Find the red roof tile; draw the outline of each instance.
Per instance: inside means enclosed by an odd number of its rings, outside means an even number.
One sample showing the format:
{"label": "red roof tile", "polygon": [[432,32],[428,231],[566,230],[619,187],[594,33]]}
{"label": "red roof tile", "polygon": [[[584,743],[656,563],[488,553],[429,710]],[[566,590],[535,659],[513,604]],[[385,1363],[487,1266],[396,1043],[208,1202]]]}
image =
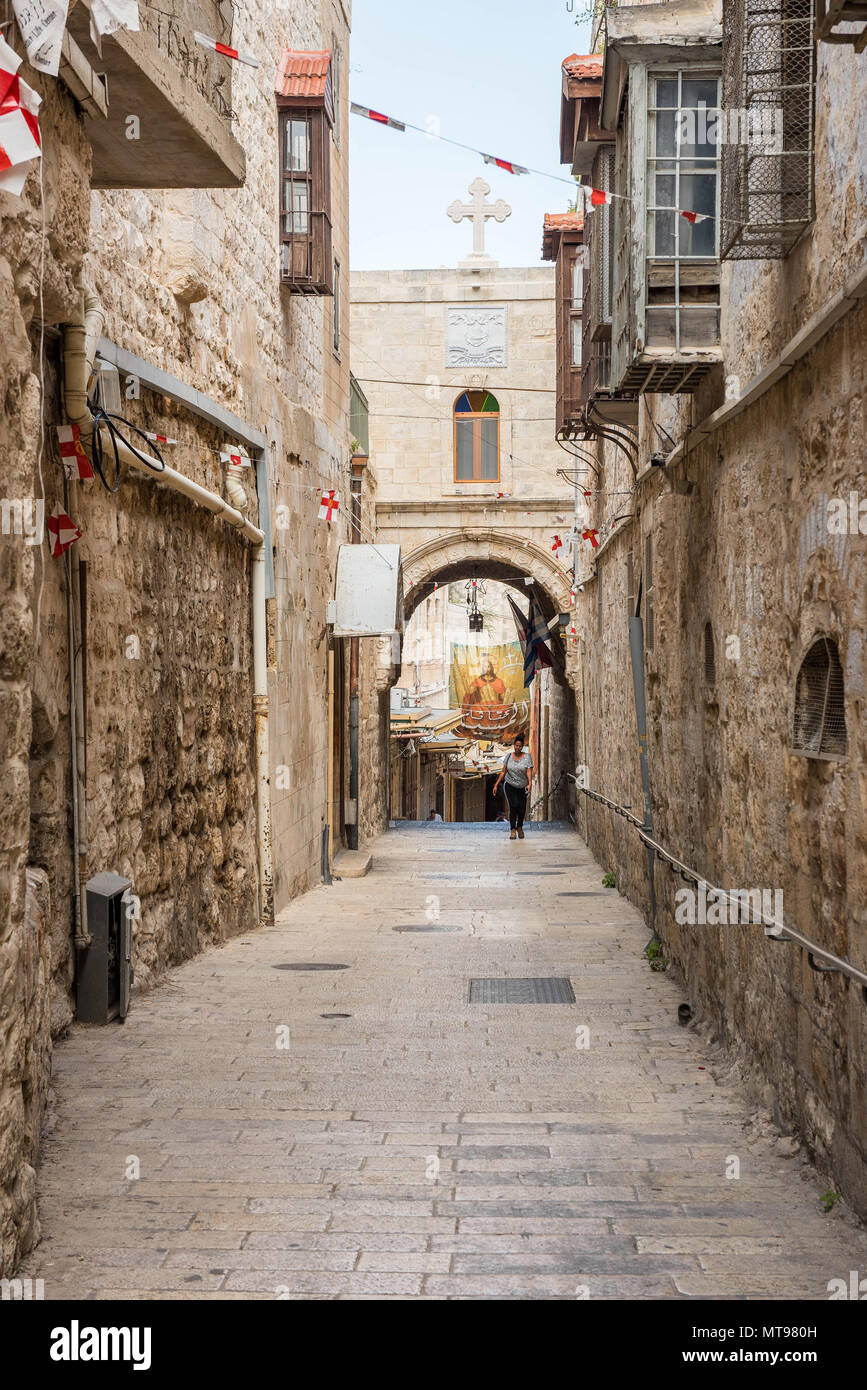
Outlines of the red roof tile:
{"label": "red roof tile", "polygon": [[582,230],[584,226],[584,217],[583,212],[575,211],[557,214],[545,214],[544,221],[544,230]]}
{"label": "red roof tile", "polygon": [[283,51],[278,62],[275,90],[280,97],[325,97],[332,51],[298,51],[287,48]]}
{"label": "red roof tile", "polygon": [[555,214],[545,214],[543,227],[542,260],[555,260],[559,250],[560,235],[565,231],[583,231],[584,225],[584,214],[578,211]]}
{"label": "red roof tile", "polygon": [[603,69],[603,55],[599,54],[583,55],[573,54],[564,59],[562,66],[569,76],[582,80],[601,78]]}

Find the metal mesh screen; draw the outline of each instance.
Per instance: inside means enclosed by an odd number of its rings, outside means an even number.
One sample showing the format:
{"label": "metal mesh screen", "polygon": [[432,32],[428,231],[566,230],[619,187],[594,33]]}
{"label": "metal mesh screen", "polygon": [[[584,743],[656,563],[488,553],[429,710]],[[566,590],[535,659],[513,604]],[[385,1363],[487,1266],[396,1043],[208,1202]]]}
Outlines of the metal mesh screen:
{"label": "metal mesh screen", "polygon": [[721,255],[723,259],[777,259],[785,257],[813,216],[813,166],[814,96],[816,57],[814,0],[725,0],[723,24],[724,53],[723,108],[720,134],[722,153]]}
{"label": "metal mesh screen", "polygon": [[836,644],[833,640],[822,636],[809,648],[798,674],[795,692],[793,746],[796,750],[813,756],[842,757],[846,755],[847,741],[845,719],[843,673]]}
{"label": "metal mesh screen", "polygon": [[[595,327],[611,321],[612,258],[612,204],[605,204],[595,209],[589,218],[585,213],[585,224],[591,221],[591,268],[592,320]],[[613,190],[614,166],[613,150],[606,145],[597,153],[593,175],[593,186],[608,191]]]}
{"label": "metal mesh screen", "polygon": [[715,646],[712,626],[709,621],[704,627],[704,671],[705,683],[710,686],[715,685],[716,679]]}

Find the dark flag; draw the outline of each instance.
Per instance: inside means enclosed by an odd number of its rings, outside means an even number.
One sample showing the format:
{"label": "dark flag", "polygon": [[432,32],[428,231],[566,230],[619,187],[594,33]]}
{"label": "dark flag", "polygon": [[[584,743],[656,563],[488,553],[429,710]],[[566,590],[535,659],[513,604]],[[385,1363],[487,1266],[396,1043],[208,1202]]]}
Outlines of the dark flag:
{"label": "dark flag", "polygon": [[530,594],[530,606],[528,616],[524,616],[510,595],[506,594],[512,610],[524,658],[524,683],[527,688],[538,670],[551,667],[554,662],[544,639],[548,636],[548,629],[534,596]]}

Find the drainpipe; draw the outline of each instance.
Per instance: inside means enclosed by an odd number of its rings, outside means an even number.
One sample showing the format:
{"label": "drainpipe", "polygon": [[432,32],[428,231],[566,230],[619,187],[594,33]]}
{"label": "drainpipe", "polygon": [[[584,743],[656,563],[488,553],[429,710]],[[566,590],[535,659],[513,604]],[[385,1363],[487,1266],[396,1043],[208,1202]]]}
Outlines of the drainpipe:
{"label": "drainpipe", "polygon": [[[636,711],[643,798],[643,829],[646,835],[652,838],[653,830],[652,806],[647,749],[647,731],[646,712],[643,623],[640,616],[630,616],[629,621],[630,650]],[[656,937],[655,851],[647,845],[650,892],[651,922],[652,933]]]}
{"label": "drainpipe", "polygon": [[[66,551],[68,654],[73,825],[75,947],[82,950],[90,945],[87,917],[86,884],[88,877],[88,847],[86,791],[86,742],[80,556],[77,545]],[[87,383],[92,367],[98,341],[104,327],[104,314],[98,296],[80,284],[82,304],[79,322],[64,327],[64,406],[68,421],[77,426],[86,448],[92,435],[92,424],[87,402]],[[67,505],[74,519],[78,512],[78,483],[74,478],[67,481]]]}
{"label": "drainpipe", "polygon": [[335,732],[335,667],[333,646],[329,645],[327,656],[327,725],[328,729],[327,786],[325,868],[325,883],[332,883],[334,831],[334,818],[333,814],[334,802],[335,763],[334,754]]}
{"label": "drainpipe", "polygon": [[252,598],[255,743],[257,798],[257,840],[259,872],[260,921],[265,922],[272,921],[274,912],[271,825],[270,780],[269,702],[267,676],[267,656],[265,546],[264,542],[253,545],[251,552],[251,578]]}
{"label": "drainpipe", "polygon": [[[267,678],[267,644],[264,535],[240,510],[169,466],[156,474],[143,457],[118,438],[116,445],[121,462],[185,497],[239,531],[251,544],[251,586],[257,810],[257,837],[260,920],[267,921],[273,916],[273,883],[270,804],[269,709]],[[64,337],[65,408],[70,423],[78,424],[83,442],[89,442],[94,429],[87,405],[87,381],[105,317],[95,294],[84,291],[84,325],[66,325]],[[79,794],[74,801],[74,833],[80,835],[76,855],[79,870],[76,905],[76,944],[89,945],[86,927],[86,897],[82,889],[87,877],[86,830],[84,791],[84,731],[80,652],[80,606],[73,591],[70,631],[77,625],[77,635],[70,646],[70,680],[75,693],[75,736],[73,740],[73,780]],[[75,484],[70,483],[70,508],[73,504]],[[74,577],[77,554],[72,567]]]}
{"label": "drainpipe", "polygon": [[[359,846],[359,826],[360,816],[359,793],[359,670],[360,638],[350,637],[349,688],[349,797],[354,807],[354,821],[349,827],[349,847],[356,851]],[[361,501],[361,473],[353,462],[353,475],[351,481],[351,544],[360,543]]]}

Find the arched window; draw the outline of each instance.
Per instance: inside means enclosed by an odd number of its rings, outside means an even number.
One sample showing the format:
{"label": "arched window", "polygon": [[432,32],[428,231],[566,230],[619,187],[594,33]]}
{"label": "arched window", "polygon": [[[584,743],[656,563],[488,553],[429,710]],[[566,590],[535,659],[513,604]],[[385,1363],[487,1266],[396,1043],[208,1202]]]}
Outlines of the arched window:
{"label": "arched window", "polygon": [[711,623],[707,622],[704,629],[704,675],[705,683],[709,686],[714,686],[716,681],[715,650],[713,631]]}
{"label": "arched window", "polygon": [[802,662],[796,679],[793,727],[793,749],[809,756],[837,758],[846,756],[847,747],[844,702],[844,679],[837,646],[833,639],[823,636],[813,641]]}
{"label": "arched window", "polygon": [[499,404],[492,394],[483,390],[474,390],[463,393],[457,400],[454,409],[455,444],[454,449],[454,477],[457,482],[499,481]]}

